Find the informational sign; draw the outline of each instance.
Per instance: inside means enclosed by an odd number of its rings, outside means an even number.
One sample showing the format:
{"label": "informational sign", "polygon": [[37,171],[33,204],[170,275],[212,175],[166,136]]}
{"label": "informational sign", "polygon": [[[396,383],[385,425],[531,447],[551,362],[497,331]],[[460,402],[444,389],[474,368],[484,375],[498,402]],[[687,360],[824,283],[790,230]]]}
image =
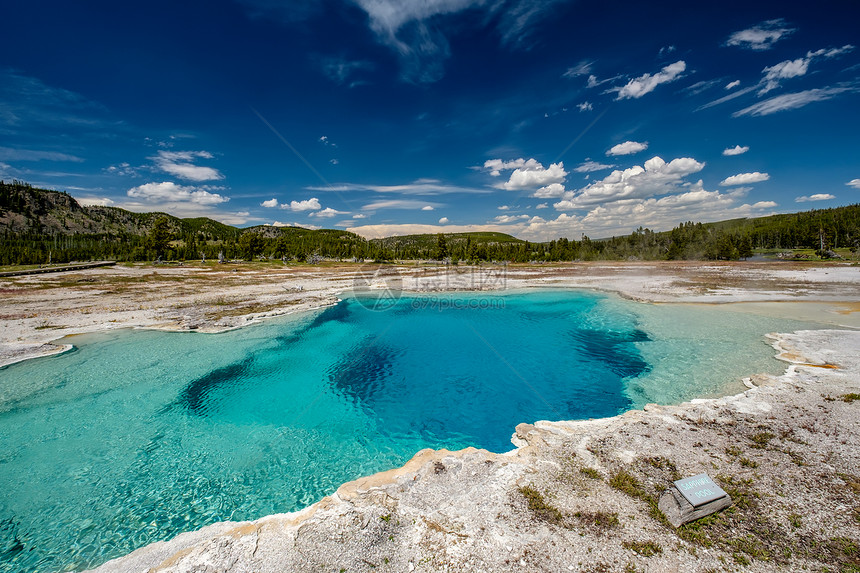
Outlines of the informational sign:
{"label": "informational sign", "polygon": [[674,484],[678,490],[694,507],[698,507],[728,495],[724,490],[722,490],[707,474],[703,473],[692,477],[675,481]]}

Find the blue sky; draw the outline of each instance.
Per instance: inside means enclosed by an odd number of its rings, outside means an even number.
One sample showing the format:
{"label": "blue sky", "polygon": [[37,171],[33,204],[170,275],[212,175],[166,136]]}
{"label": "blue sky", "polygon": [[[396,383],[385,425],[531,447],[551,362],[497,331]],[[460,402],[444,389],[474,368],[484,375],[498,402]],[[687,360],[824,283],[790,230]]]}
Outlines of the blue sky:
{"label": "blue sky", "polygon": [[709,221],[860,203],[860,91],[860,4],[851,0],[809,2],[600,2],[545,0],[212,0],[205,2],[16,2],[3,5],[4,37],[0,60],[0,177],[67,191],[84,204],[108,204],[136,211],[165,211],[178,216],[206,216],[237,226],[268,224],[349,229],[369,237],[419,232],[497,230],[530,240],[624,235],[641,226],[664,231],[686,220]]}

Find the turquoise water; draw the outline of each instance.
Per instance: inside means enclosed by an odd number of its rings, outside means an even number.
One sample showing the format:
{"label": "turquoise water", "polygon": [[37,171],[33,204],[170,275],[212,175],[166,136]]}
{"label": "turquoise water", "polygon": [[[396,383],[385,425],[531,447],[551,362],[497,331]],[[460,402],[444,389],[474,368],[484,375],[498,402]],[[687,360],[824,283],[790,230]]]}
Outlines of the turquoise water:
{"label": "turquoise water", "polygon": [[510,438],[516,424],[544,419],[576,419],[609,416],[652,402],[664,403],[743,390],[738,377],[754,372],[780,372],[783,367],[763,340],[765,332],[809,328],[809,324],[700,307],[644,305],[601,294],[578,291],[539,291],[501,295],[472,294],[438,298],[403,297],[385,312],[369,310],[367,299],[350,298],[331,308],[216,335],[125,330],[74,338],[74,352],[0,368],[0,571],[48,571],[89,568],[144,545],[217,521],[254,519],[268,514],[295,510],[320,499],[345,481],[402,464],[421,448],[483,447],[500,453],[511,449]]}

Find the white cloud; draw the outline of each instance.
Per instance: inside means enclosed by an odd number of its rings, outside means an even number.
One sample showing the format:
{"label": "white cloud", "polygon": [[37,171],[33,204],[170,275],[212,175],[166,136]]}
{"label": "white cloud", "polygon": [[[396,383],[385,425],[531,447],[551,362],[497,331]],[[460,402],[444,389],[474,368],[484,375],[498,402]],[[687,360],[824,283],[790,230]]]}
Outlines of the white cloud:
{"label": "white cloud", "polygon": [[590,74],[594,63],[593,61],[582,60],[577,64],[566,71],[563,75],[563,77],[572,78],[577,77],[583,75]]}
{"label": "white cloud", "polygon": [[546,186],[555,183],[562,183],[567,175],[562,162],[551,164],[546,168],[534,159],[530,159],[521,166],[515,169],[507,182],[498,186],[507,190],[518,190],[531,189]]}
{"label": "white cloud", "polygon": [[656,231],[670,229],[682,221],[692,220],[706,222],[771,214],[776,205],[772,202],[761,202],[754,204],[739,204],[731,196],[715,191],[706,191],[699,181],[681,193],[660,198],[628,199],[609,204],[594,205],[584,216],[568,213],[560,213],[556,219],[551,220],[535,217],[526,222],[513,225],[506,231],[522,239],[544,241],[565,237],[579,239],[583,233],[593,238],[627,235],[640,225]]}
{"label": "white cloud", "polygon": [[615,164],[602,164],[598,162],[588,160],[573,169],[575,172],[584,173],[588,173],[612,168]]}
{"label": "white cloud", "polygon": [[814,51],[807,52],[805,57],[792,60],[787,60],[763,69],[764,77],[759,84],[764,86],[757,92],[762,95],[780,86],[781,80],[802,76],[806,74],[811,63],[816,59],[821,57],[828,58],[836,57],[851,52],[855,47],[851,45],[846,45],[840,48],[830,49],[821,49]]}
{"label": "white cloud", "polygon": [[102,171],[109,174],[114,175],[137,177],[139,176],[138,170],[125,161],[117,165],[112,165],[102,169]]}
{"label": "white cloud", "polygon": [[540,203],[534,208],[537,209],[544,209],[548,208],[548,204],[546,203]]}
{"label": "white cloud", "polygon": [[360,213],[352,215],[352,219],[362,219],[367,218],[367,215],[362,213]]}
{"label": "white cloud", "polygon": [[677,158],[668,163],[658,156],[648,159],[642,166],[636,166],[623,170],[616,170],[602,180],[594,182],[579,190],[566,192],[561,201],[554,204],[555,209],[563,211],[581,209],[585,206],[634,198],[640,198],[676,192],[684,177],[702,170],[706,164],[691,158]]}
{"label": "white cloud", "polygon": [[727,45],[739,47],[758,51],[770,49],[776,42],[794,32],[796,29],[788,27],[782,18],[766,21],[751,28],[735,32],[730,36],[726,43]]}
{"label": "white cloud", "polygon": [[449,219],[447,217],[443,217],[438,220],[439,224],[444,224],[442,225],[449,223]]}
{"label": "white cloud", "polygon": [[319,226],[303,223],[294,222],[290,223],[286,223],[279,221],[273,221],[272,223],[266,226],[283,227],[293,227],[309,229],[313,230],[317,230],[322,227]]}
{"label": "white cloud", "polygon": [[649,147],[647,142],[641,142],[628,141],[616,145],[606,152],[606,156],[618,156],[634,154],[645,150]]}
{"label": "white cloud", "polygon": [[315,212],[309,214],[309,217],[322,218],[330,218],[339,215],[345,214],[348,212],[338,211],[332,208],[325,208],[325,209]]}
{"label": "white cloud", "polygon": [[616,91],[619,93],[615,100],[632,99],[639,98],[653,91],[658,85],[671,82],[676,81],[686,69],[686,63],[682,60],[664,67],[661,71],[653,75],[647,73],[637,78],[631,79],[625,86],[618,88],[614,88],[609,91]]}
{"label": "white cloud", "polygon": [[433,211],[434,209],[434,207],[430,205],[426,205],[421,208],[422,211]]}
{"label": "white cloud", "polygon": [[270,199],[272,200],[267,200],[262,202],[261,205],[262,207],[271,208],[275,208],[279,206],[279,201],[275,198]]}
{"label": "white cloud", "polygon": [[577,104],[577,109],[578,108],[580,112],[591,111],[593,110],[593,104],[587,101],[586,101],[579,104]]}
{"label": "white cloud", "polygon": [[800,108],[814,102],[825,101],[845,92],[856,92],[858,88],[850,87],[830,87],[813,89],[776,96],[733,113],[733,117],[740,117],[745,115],[756,116],[763,116],[772,114],[777,112]]}
{"label": "white cloud", "polygon": [[532,196],[536,198],[559,198],[563,196],[565,192],[564,184],[554,183],[536,190]]}
{"label": "white cloud", "polygon": [[321,210],[321,204],[317,198],[311,198],[303,201],[292,201],[288,204],[281,205],[281,208],[291,210],[296,212]]}
{"label": "white cloud", "polygon": [[727,86],[723,89],[729,90],[734,88],[740,85],[741,84],[740,80],[735,80],[725,85]]}
{"label": "white cloud", "polygon": [[737,145],[733,148],[727,148],[723,150],[722,155],[727,156],[733,156],[740,155],[745,153],[749,150],[749,146],[743,146]]}
{"label": "white cloud", "polygon": [[748,185],[750,184],[769,180],[770,177],[768,173],[754,172],[749,173],[742,173],[728,177],[719,183],[722,186]]}
{"label": "white cloud", "polygon": [[526,219],[531,218],[527,215],[523,214],[524,215],[500,215],[495,217],[494,221],[499,224],[505,224],[512,223]]}
{"label": "white cloud", "polygon": [[522,158],[510,161],[504,161],[500,159],[493,159],[485,161],[483,167],[488,170],[491,176],[497,177],[501,175],[501,171],[513,170],[519,168],[535,168],[541,165],[537,160],[533,159],[526,160]]}
{"label": "white cloud", "polygon": [[339,160],[337,159],[333,159],[329,160],[329,163],[333,165],[337,165],[339,164]]}
{"label": "white cloud", "polygon": [[510,208],[510,206],[506,205],[502,205],[497,207],[498,210],[509,210]]}
{"label": "white cloud", "polygon": [[860,179],[854,179],[846,183],[846,185],[853,187],[857,189],[860,189]]}
{"label": "white cloud", "polygon": [[811,58],[800,58],[793,60],[787,60],[770,67],[765,67],[763,71],[765,75],[762,82],[765,85],[757,92],[761,95],[780,86],[780,80],[785,79],[802,76],[806,74]]}
{"label": "white cloud", "polygon": [[352,0],[367,13],[370,27],[382,43],[393,49],[400,58],[402,79],[415,83],[428,83],[438,81],[444,74],[443,62],[450,54],[449,43],[438,23],[438,19],[469,9],[483,9],[486,13],[485,22],[492,22],[496,24],[503,43],[515,46],[523,44],[528,38],[530,29],[536,21],[543,17],[558,0],[511,0],[504,2],[486,2],[482,0]]}
{"label": "white cloud", "polygon": [[182,186],[169,181],[157,183],[147,183],[127,190],[127,197],[137,198],[151,203],[176,202],[193,203],[199,205],[215,205],[229,201],[229,198],[216,193],[212,193],[204,187]]}
{"label": "white cloud", "polygon": [[198,159],[212,159],[213,155],[206,151],[173,151],[159,150],[157,156],[149,158],[155,162],[156,167],[162,171],[186,180],[198,182],[224,179],[224,175],[214,168],[196,165],[192,162]]}
{"label": "white cloud", "polygon": [[78,203],[82,206],[109,206],[114,205],[115,202],[110,198],[98,197],[75,197]]}
{"label": "white cloud", "polygon": [[827,200],[835,199],[835,196],[831,194],[812,194],[814,195],[796,197],[794,202],[807,202]]}

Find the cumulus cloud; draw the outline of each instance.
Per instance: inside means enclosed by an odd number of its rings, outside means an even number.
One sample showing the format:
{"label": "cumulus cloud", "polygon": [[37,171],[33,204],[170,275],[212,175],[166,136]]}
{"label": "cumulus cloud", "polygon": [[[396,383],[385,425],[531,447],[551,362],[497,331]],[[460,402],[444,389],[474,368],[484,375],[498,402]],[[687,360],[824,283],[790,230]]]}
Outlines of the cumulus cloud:
{"label": "cumulus cloud", "polygon": [[224,175],[217,170],[211,167],[196,165],[192,162],[198,159],[212,159],[213,155],[206,151],[177,151],[159,150],[157,156],[151,157],[157,168],[164,172],[186,180],[198,182],[224,179]]}
{"label": "cumulus cloud", "polygon": [[212,188],[176,185],[178,184],[169,181],[157,183],[147,183],[127,190],[127,197],[137,198],[152,203],[171,203],[175,202],[192,203],[200,206],[221,204],[229,201],[229,197],[225,197],[219,194],[210,192]]}
{"label": "cumulus cloud", "polygon": [[860,189],[860,179],[854,179],[846,183],[846,185],[853,187],[857,189]]}
{"label": "cumulus cloud", "polygon": [[812,89],[799,92],[784,94],[765,100],[733,113],[733,117],[739,117],[747,115],[754,116],[764,116],[783,111],[800,108],[814,102],[825,101],[844,93],[859,91],[854,87],[830,87]]}
{"label": "cumulus cloud", "polygon": [[506,205],[502,205],[497,207],[498,210],[503,210],[503,211],[511,209],[510,208],[510,206]]}
{"label": "cumulus cloud", "polygon": [[555,183],[559,184],[563,182],[568,173],[564,168],[563,162],[553,163],[546,168],[541,164],[531,159],[524,165],[516,169],[512,172],[508,181],[499,186],[507,190],[518,190],[531,189],[548,186]]}
{"label": "cumulus cloud", "polygon": [[110,206],[115,203],[112,199],[103,197],[81,197],[75,196],[77,202],[82,206]]}
{"label": "cumulus cloud", "polygon": [[544,209],[548,208],[548,204],[546,203],[541,203],[535,206],[536,209]]}
{"label": "cumulus cloud", "polygon": [[292,201],[288,204],[281,205],[281,208],[297,212],[321,210],[322,206],[317,198],[311,198],[303,201]]}
{"label": "cumulus cloud", "polygon": [[598,238],[628,234],[640,225],[656,231],[670,229],[682,221],[690,220],[706,222],[745,217],[761,216],[771,214],[776,205],[772,202],[761,202],[753,204],[740,204],[732,197],[717,191],[706,191],[698,181],[681,193],[659,198],[627,199],[612,203],[595,205],[584,215],[561,213],[554,219],[536,217],[526,222],[513,225],[509,232],[520,238],[536,241],[545,241],[562,237],[579,239],[582,234]]}
{"label": "cumulus cloud", "polygon": [[585,206],[634,198],[641,198],[677,192],[678,187],[686,176],[700,171],[705,167],[705,162],[699,162],[692,158],[677,158],[667,163],[658,155],[646,161],[642,166],[636,166],[623,170],[614,170],[610,175],[579,190],[566,192],[561,200],[553,205],[557,210],[564,211],[580,209]]}
{"label": "cumulus cloud", "polygon": [[315,212],[309,214],[310,217],[321,218],[330,218],[339,215],[346,214],[347,212],[338,211],[332,208],[326,208],[319,211]]}
{"label": "cumulus cloud", "polygon": [[831,194],[812,194],[814,195],[796,197],[794,202],[810,202],[828,200],[835,199],[835,196]]}
{"label": "cumulus cloud", "polygon": [[586,101],[579,104],[577,104],[577,109],[578,108],[580,112],[591,111],[593,110],[593,104],[587,101]]}
{"label": "cumulus cloud", "polygon": [[485,161],[483,168],[489,171],[490,175],[496,177],[500,176],[502,171],[512,170],[520,168],[535,168],[541,165],[534,159],[530,159],[527,161],[522,158],[510,161],[504,161],[500,159],[493,159]]}
{"label": "cumulus cloud", "polygon": [[660,72],[652,75],[647,73],[637,78],[631,79],[625,86],[618,88],[614,88],[609,91],[617,91],[618,93],[616,100],[631,99],[639,98],[653,91],[658,85],[671,82],[676,81],[686,69],[686,64],[682,59],[663,68]]}
{"label": "cumulus cloud", "polygon": [[729,90],[733,89],[741,84],[740,80],[735,80],[725,85],[727,86],[723,89]]}
{"label": "cumulus cloud", "polygon": [[786,37],[796,30],[788,26],[783,19],[769,20],[750,28],[735,32],[726,40],[726,45],[733,46],[759,51],[770,49],[779,40]]}
{"label": "cumulus cloud", "polygon": [[532,197],[539,198],[559,198],[563,196],[565,192],[564,184],[554,183],[549,185],[542,187],[535,191]]}
{"label": "cumulus cloud", "polygon": [[750,184],[769,180],[770,177],[768,173],[754,172],[749,173],[742,173],[728,177],[719,183],[723,186],[749,185]]}
{"label": "cumulus cloud", "polygon": [[430,205],[426,205],[421,208],[422,211],[433,211],[434,209],[434,207]]}
{"label": "cumulus cloud", "polygon": [[737,145],[733,148],[727,148],[723,150],[722,155],[727,156],[733,156],[740,155],[745,153],[749,150],[749,146],[743,146]]}
{"label": "cumulus cloud", "polygon": [[606,152],[606,156],[620,156],[634,154],[645,150],[649,147],[647,142],[641,142],[627,141],[616,145]]}
{"label": "cumulus cloud", "polygon": [[272,199],[264,201],[261,204],[262,207],[271,208],[275,208],[279,206],[279,202],[276,198],[272,198]]}
{"label": "cumulus cloud", "polygon": [[360,213],[352,215],[352,219],[363,219],[367,217],[367,215],[362,213]]}
{"label": "cumulus cloud", "polygon": [[524,215],[499,215],[494,218],[494,222],[500,224],[507,224],[512,223],[526,219],[530,219],[529,215],[522,214]]}
{"label": "cumulus cloud", "polygon": [[442,225],[449,223],[449,219],[447,217],[443,217],[438,220],[439,224],[444,224]]}

